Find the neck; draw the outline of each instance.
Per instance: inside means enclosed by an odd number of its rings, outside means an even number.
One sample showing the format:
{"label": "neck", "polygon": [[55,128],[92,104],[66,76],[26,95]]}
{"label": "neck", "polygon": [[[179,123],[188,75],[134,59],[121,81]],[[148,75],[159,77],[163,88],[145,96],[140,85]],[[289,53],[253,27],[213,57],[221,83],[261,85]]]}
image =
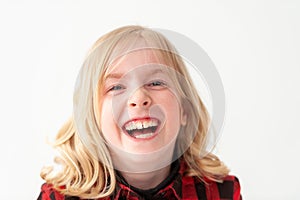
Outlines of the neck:
{"label": "neck", "polygon": [[124,177],[128,184],[129,184],[137,188],[145,190],[153,188],[160,184],[162,181],[166,179],[170,172],[170,170],[171,166],[169,165],[163,168],[152,172],[140,173],[135,173],[121,172],[122,176]]}

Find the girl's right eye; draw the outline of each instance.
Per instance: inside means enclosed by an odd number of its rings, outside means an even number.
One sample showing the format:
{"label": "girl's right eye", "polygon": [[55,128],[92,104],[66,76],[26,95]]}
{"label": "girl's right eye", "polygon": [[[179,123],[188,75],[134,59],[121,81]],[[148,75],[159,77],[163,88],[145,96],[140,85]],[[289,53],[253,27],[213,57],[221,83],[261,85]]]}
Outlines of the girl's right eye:
{"label": "girl's right eye", "polygon": [[114,92],[119,91],[125,88],[121,85],[115,85],[111,86],[108,90],[108,92]]}

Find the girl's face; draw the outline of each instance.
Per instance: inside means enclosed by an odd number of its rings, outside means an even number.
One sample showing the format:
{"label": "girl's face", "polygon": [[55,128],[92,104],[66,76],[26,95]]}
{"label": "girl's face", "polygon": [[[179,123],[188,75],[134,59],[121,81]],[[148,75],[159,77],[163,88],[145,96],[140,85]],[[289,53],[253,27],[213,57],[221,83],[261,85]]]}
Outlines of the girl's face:
{"label": "girl's face", "polygon": [[123,151],[131,153],[148,153],[160,150],[162,148],[170,145],[174,148],[177,135],[181,126],[186,124],[186,116],[183,111],[171,77],[166,72],[171,69],[156,59],[154,53],[150,50],[142,50],[132,52],[117,59],[109,69],[110,71],[104,80],[101,102],[101,130],[108,144]]}

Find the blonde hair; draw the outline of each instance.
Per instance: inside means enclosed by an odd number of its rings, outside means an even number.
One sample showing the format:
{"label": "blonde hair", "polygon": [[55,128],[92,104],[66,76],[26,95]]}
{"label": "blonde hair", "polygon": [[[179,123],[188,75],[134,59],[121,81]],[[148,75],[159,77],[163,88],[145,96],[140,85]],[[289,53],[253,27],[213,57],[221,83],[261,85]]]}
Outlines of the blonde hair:
{"label": "blonde hair", "polygon": [[117,29],[101,37],[93,46],[89,51],[78,77],[74,93],[74,114],[61,129],[57,135],[54,147],[59,150],[61,157],[54,159],[64,167],[60,172],[54,172],[53,167],[46,167],[42,169],[41,176],[44,180],[65,195],[77,196],[81,198],[99,198],[111,195],[115,188],[116,184],[116,179],[112,161],[110,154],[100,130],[101,96],[101,88],[105,75],[109,73],[109,67],[116,58],[129,51],[140,48],[139,44],[141,40],[146,43],[147,48],[154,49],[155,55],[161,60],[171,65],[180,75],[184,77],[184,85],[179,80],[179,76],[176,83],[181,102],[187,116],[187,125],[182,128],[181,132],[186,133],[192,133],[182,136],[178,136],[177,150],[184,152],[182,156],[188,167],[186,173],[187,176],[197,176],[200,178],[206,177],[212,180],[219,181],[228,174],[229,170],[216,156],[206,150],[210,121],[209,115],[205,106],[199,96],[190,76],[182,59],[177,53],[175,48],[162,34],[147,28],[139,26],[126,26]]}

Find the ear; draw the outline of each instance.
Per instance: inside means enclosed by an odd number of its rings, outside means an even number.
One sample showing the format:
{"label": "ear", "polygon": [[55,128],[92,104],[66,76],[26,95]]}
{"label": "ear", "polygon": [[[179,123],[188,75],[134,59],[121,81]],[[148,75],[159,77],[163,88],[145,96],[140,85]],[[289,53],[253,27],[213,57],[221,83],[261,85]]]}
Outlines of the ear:
{"label": "ear", "polygon": [[187,122],[187,114],[186,114],[184,109],[181,109],[180,121],[182,126],[185,126]]}

